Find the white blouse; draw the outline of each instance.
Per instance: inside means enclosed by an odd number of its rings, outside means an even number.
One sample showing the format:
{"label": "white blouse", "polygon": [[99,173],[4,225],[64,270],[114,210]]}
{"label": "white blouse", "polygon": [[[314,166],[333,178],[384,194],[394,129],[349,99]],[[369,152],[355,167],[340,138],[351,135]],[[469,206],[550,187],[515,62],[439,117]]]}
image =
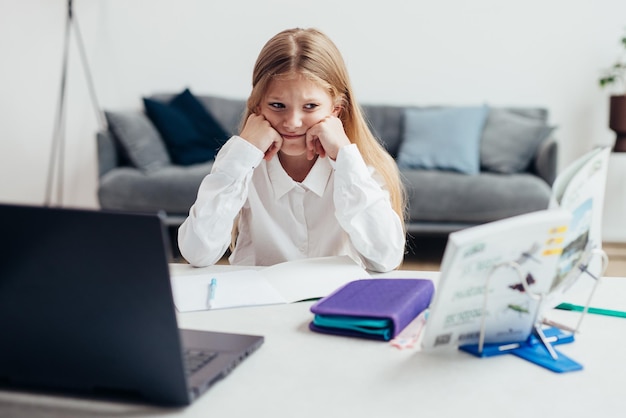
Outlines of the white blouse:
{"label": "white blouse", "polygon": [[284,171],[277,156],[266,162],[261,151],[253,145],[238,136],[233,136],[219,151],[210,174],[205,177],[200,185],[196,201],[190,209],[189,215],[179,229],[178,241],[181,254],[191,265],[204,266],[215,264],[223,255],[231,242],[231,231],[238,214],[238,236],[234,250],[229,258],[230,264],[264,266],[301,258],[348,255],[366,269],[383,272],[399,267],[404,255],[405,235],[399,217],[392,208],[382,177],[366,166],[355,144],[341,148],[335,162],[328,158],[318,158],[303,183],[296,182]]}

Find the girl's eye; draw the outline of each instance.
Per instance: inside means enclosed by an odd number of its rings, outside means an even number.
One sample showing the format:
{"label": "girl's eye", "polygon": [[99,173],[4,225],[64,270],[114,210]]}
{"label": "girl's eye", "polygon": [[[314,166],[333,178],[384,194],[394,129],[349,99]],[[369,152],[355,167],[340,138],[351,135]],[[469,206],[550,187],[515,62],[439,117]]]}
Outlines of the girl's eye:
{"label": "girl's eye", "polygon": [[308,103],[310,104],[307,104],[303,107],[307,110],[313,110],[318,107],[318,104],[312,103]]}
{"label": "girl's eye", "polygon": [[285,105],[283,103],[275,102],[273,103],[269,103],[269,106],[277,109],[281,109],[285,108]]}

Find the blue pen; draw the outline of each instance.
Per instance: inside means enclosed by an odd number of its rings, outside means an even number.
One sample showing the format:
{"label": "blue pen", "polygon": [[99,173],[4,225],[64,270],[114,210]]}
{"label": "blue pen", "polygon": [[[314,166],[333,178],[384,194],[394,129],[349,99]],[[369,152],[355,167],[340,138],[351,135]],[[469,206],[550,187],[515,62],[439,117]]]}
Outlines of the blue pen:
{"label": "blue pen", "polygon": [[210,284],[208,285],[207,304],[207,308],[210,309],[213,307],[213,302],[215,298],[217,284],[217,280],[216,278],[212,278]]}

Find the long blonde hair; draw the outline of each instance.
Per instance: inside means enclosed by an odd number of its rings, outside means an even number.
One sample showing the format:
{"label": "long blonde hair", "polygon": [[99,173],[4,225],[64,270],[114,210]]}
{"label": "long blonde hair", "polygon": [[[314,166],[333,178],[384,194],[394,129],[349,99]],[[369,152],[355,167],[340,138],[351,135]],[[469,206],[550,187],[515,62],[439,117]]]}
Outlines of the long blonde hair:
{"label": "long blonde hair", "polygon": [[391,204],[404,226],[405,202],[405,193],[395,161],[374,136],[368,126],[361,109],[355,101],[350,81],[345,63],[336,45],[322,32],[312,28],[307,29],[295,28],[282,31],[270,39],[261,50],[254,67],[252,81],[252,91],[247,101],[247,109],[242,120],[242,127],[249,115],[255,112],[264,97],[272,79],[293,74],[301,74],[314,81],[327,90],[335,101],[340,103],[341,111],[338,115],[351,142],[356,144],[366,164],[373,167],[383,178],[390,194]]}

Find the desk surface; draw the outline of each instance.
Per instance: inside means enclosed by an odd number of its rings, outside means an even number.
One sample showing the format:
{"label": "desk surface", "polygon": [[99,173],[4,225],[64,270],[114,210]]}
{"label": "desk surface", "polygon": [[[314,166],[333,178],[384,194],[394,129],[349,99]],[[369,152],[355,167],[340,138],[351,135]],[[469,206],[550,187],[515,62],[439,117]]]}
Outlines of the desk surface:
{"label": "desk surface", "polygon": [[[292,304],[178,314],[180,328],[186,328],[265,335],[266,340],[262,347],[192,405],[183,409],[160,409],[138,405],[129,405],[6,392],[0,392],[0,416],[57,417],[95,416],[268,417],[447,417],[478,416],[507,418],[536,416],[545,417],[623,417],[623,374],[626,370],[623,351],[626,344],[626,319],[589,314],[584,320],[576,343],[558,346],[558,350],[583,364],[583,371],[558,375],[511,355],[480,359],[456,350],[425,352],[414,349],[397,350],[388,343],[318,334],[309,331],[308,324],[312,318],[310,302]],[[626,278],[604,278],[594,297],[594,305],[609,303],[626,308]],[[437,279],[438,273],[397,271],[385,277],[419,277]],[[551,319],[575,323],[578,317],[574,312],[555,311]]]}

